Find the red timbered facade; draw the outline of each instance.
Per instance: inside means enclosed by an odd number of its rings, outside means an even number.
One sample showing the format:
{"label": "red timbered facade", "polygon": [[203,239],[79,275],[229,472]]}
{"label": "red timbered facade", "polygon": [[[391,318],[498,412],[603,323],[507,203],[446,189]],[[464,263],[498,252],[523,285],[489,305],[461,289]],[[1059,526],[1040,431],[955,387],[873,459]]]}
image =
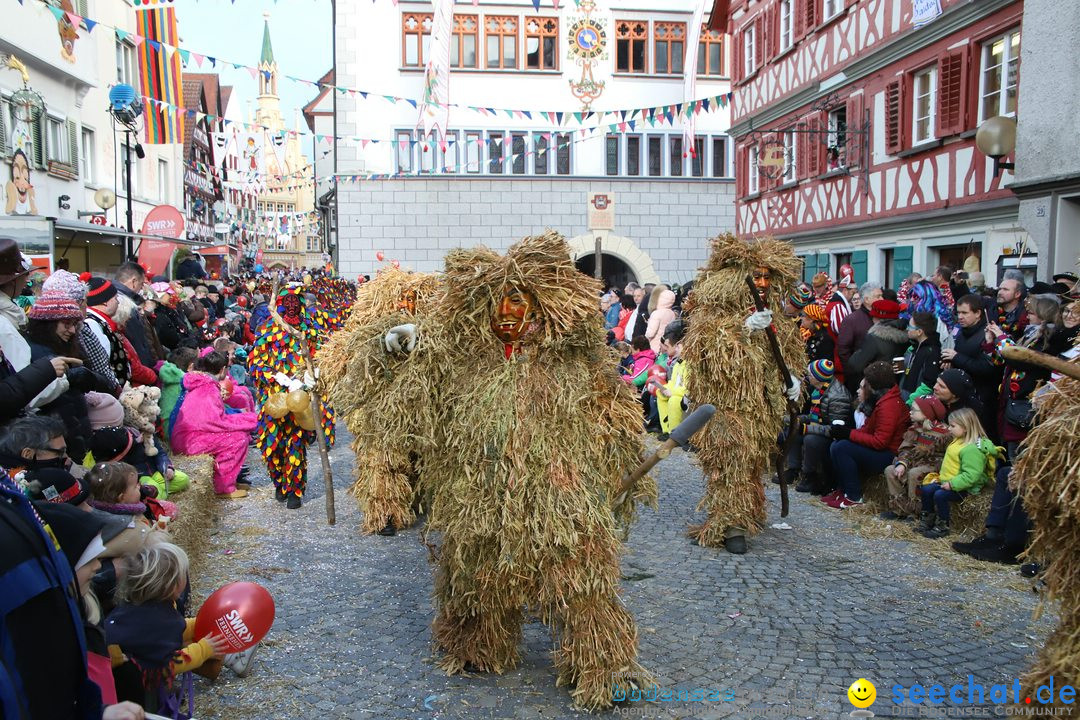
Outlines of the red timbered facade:
{"label": "red timbered facade", "polygon": [[[940,263],[956,264],[975,253],[990,284],[996,283],[998,258],[1008,267],[1008,253],[1024,235],[1016,223],[1018,203],[1007,184],[1013,179],[1008,171],[994,178],[993,161],[976,150],[973,134],[980,123],[991,116],[1016,114],[1023,0],[791,0],[716,0],[712,24],[725,25],[732,37],[732,133],[736,139],[737,230],[744,235],[770,234],[791,240],[805,260],[807,277],[822,269],[833,274],[846,261],[855,267],[858,280],[875,279],[895,288],[910,271],[928,272]],[[925,15],[913,19],[916,5]]]}

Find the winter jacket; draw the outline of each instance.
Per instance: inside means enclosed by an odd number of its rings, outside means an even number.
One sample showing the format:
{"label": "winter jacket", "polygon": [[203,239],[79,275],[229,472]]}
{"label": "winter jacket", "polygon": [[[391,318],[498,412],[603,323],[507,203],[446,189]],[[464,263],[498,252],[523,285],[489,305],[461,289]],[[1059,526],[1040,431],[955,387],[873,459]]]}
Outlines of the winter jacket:
{"label": "winter jacket", "polygon": [[181,346],[183,342],[190,337],[190,331],[175,309],[160,305],[155,315],[154,326],[163,347],[169,350],[174,350]]}
{"label": "winter jacket", "polygon": [[[88,409],[84,392],[73,389],[69,385],[67,390],[54,400],[40,408],[41,413],[54,417],[62,421],[65,427],[64,435],[68,446],[69,456],[80,461],[87,451],[92,434],[92,429],[88,414]],[[34,365],[41,363],[48,363],[56,354],[52,349],[44,345],[32,343],[30,347]],[[108,392],[108,385],[103,379],[99,379],[99,386],[102,391]],[[50,363],[49,368],[51,376],[56,378]]]}
{"label": "winter jacket", "polygon": [[[1019,442],[1026,438],[1028,431],[1009,423],[1005,418],[1005,410],[1010,400],[1029,400],[1038,387],[1050,379],[1050,369],[1038,365],[1006,359],[1003,380],[999,397],[999,423],[1002,439],[1007,442]],[[997,337],[996,350],[1000,354],[1003,347],[1017,344],[1024,345],[1024,342],[1015,343],[1006,335]],[[1025,339],[1037,332],[1035,327],[1025,328]],[[1039,350],[1038,346],[1031,349]]]}
{"label": "winter jacket", "polygon": [[909,343],[906,331],[898,328],[892,320],[873,324],[867,334],[860,348],[852,355],[845,367],[845,380],[849,380],[848,374],[857,376],[860,383],[866,367],[875,361],[883,360],[891,362],[894,357],[902,356]]}
{"label": "winter jacket", "polygon": [[629,337],[625,339],[629,342],[634,338],[645,335],[648,325],[648,321],[651,311],[649,307],[650,296],[646,296],[639,304],[635,315],[631,319],[634,323],[632,327],[628,323],[627,328],[629,332]]}
{"label": "winter jacket", "polygon": [[896,457],[896,464],[902,464],[907,468],[922,466],[940,467],[947,446],[953,440],[946,423],[932,422],[928,428],[922,423],[914,424],[905,432]]}
{"label": "winter jacket", "polygon": [[877,402],[863,427],[851,431],[849,441],[876,450],[888,450],[895,455],[898,450],[909,423],[909,409],[901,399],[899,387],[893,385]]}
{"label": "winter jacket", "polygon": [[170,438],[172,415],[180,394],[185,373],[171,362],[164,362],[159,371],[159,377],[161,384],[161,395],[159,400],[160,416],[164,424],[166,438]]}
{"label": "winter jacket", "polygon": [[605,328],[612,331],[618,324],[620,317],[621,306],[617,301],[610,306],[605,315]]}
{"label": "winter jacket", "polygon": [[[143,365],[152,367],[156,362],[148,340],[141,312],[133,312],[124,327],[123,332],[134,349],[139,361]],[[141,308],[144,302],[142,297],[126,286],[118,282],[114,282],[113,285],[117,291],[125,296],[133,302],[137,308]]]}
{"label": "winter jacket", "polygon": [[[808,422],[805,429],[807,433],[829,436],[832,422],[839,420],[850,426],[853,424],[853,406],[852,397],[843,383],[833,380],[829,385],[821,401],[819,408],[820,415],[818,422]],[[808,419],[804,414],[804,422]],[[809,400],[806,408],[809,410]]]}
{"label": "winter jacket", "polygon": [[131,372],[130,382],[132,386],[149,385],[156,385],[158,381],[157,375],[153,369],[145,365],[127,337],[121,333],[118,337],[125,350],[130,364]]}
{"label": "winter jacket", "polygon": [[826,327],[822,327],[813,333],[806,341],[807,360],[810,362],[817,360],[833,360],[835,353],[835,343],[832,337],[830,336]]}
{"label": "winter jacket", "polygon": [[193,256],[182,261],[177,268],[175,275],[177,280],[194,279],[203,279],[207,278],[207,273]]}
{"label": "winter jacket", "polygon": [[625,335],[627,324],[634,311],[621,307],[618,321],[613,330],[616,341],[622,341],[626,340]]}
{"label": "winter jacket", "polygon": [[655,310],[651,312],[647,322],[645,336],[649,339],[651,348],[654,352],[659,353],[661,340],[668,324],[676,318],[676,314],[672,309],[675,299],[675,292],[664,288],[659,294]]}
{"label": "winter jacket", "polygon": [[32,358],[31,363],[18,372],[13,371],[9,363],[5,360],[0,350],[0,424],[12,419],[26,409],[31,401],[57,378],[50,361],[52,356]]}
{"label": "winter jacket", "polygon": [[688,378],[688,370],[685,362],[681,358],[677,358],[670,364],[669,373],[670,377],[664,386],[672,394],[668,397],[668,401],[674,403],[681,403],[686,394]]}
{"label": "winter jacket", "polygon": [[214,377],[202,372],[189,372],[183,378],[184,397],[174,413],[175,417],[171,430],[171,444],[177,452],[185,454],[209,454],[214,456],[214,486],[217,493],[232,492],[246,456],[251,434],[258,424],[258,414],[253,412],[227,413],[221,394],[220,385]]}
{"label": "winter jacket", "polygon": [[948,446],[941,464],[938,483],[948,482],[953,491],[977,494],[993,478],[997,460],[1001,455],[1001,450],[986,438],[981,438],[975,443],[966,443],[961,439],[954,439]]}
{"label": "winter jacket", "polygon": [[935,383],[940,372],[941,346],[936,336],[924,340],[905,354],[905,371],[900,383],[902,394],[908,395],[917,389],[922,384],[932,388]]}
{"label": "winter jacket", "polygon": [[634,360],[629,373],[623,376],[623,380],[639,388],[643,388],[647,382],[649,370],[656,361],[656,353],[650,349],[647,349],[633,353]]}
{"label": "winter jacket", "polygon": [[993,345],[985,341],[986,320],[981,320],[971,328],[959,327],[954,336],[954,349],[956,353],[951,362],[953,367],[963,370],[971,377],[980,397],[986,405],[996,397],[1003,374],[1002,367],[994,363],[993,352]]}
{"label": "winter jacket", "polygon": [[841,324],[836,343],[836,356],[834,362],[838,368],[846,366],[854,352],[860,348],[868,332],[873,324],[873,320],[870,316],[868,308],[864,305],[846,316]]}
{"label": "winter jacket", "polygon": [[[31,353],[30,346],[19,330],[26,324],[25,313],[5,294],[0,291],[0,351],[15,372],[23,371],[31,362]],[[54,373],[53,380],[29,404],[38,408],[53,401],[68,389],[66,378],[56,378]]]}

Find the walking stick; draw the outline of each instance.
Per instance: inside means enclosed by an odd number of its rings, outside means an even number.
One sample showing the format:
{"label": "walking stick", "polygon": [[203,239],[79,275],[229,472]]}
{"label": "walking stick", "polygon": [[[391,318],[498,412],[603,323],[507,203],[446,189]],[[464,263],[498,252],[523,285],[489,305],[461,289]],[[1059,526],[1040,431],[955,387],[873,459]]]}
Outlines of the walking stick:
{"label": "walking stick", "polygon": [[[320,396],[318,389],[318,379],[311,393],[311,410],[314,421],[317,445],[319,449],[324,479],[327,521],[332,527],[336,522],[335,502],[332,472],[321,419]],[[272,299],[269,305],[270,313],[276,323],[289,335],[299,340],[307,371],[315,379],[315,369],[310,346],[304,333],[293,327],[283,320],[277,310],[277,301],[279,289],[279,281],[275,278],[272,288]]]}
{"label": "walking stick", "polygon": [[672,450],[677,446],[685,448],[689,443],[690,438],[696,434],[712,418],[716,411],[715,405],[703,404],[698,407],[686,417],[682,421],[669,435],[669,439],[660,444],[658,448],[635,469],[624,475],[615,497],[613,507],[620,505],[636,483],[650,471],[660,461],[667,458]]}
{"label": "walking stick", "polygon": [[[791,398],[786,398],[789,419],[788,432],[784,445],[775,457],[774,465],[776,470],[781,492],[781,518],[786,517],[789,513],[789,502],[788,489],[782,466],[797,432],[799,431],[799,407]],[[794,385],[792,377],[784,360],[775,329],[771,324],[766,329],[768,342],[778,369],[781,381],[785,389],[790,389]],[[766,309],[764,301],[753,281],[752,277],[748,275],[746,281],[752,295],[756,309],[761,311]]]}

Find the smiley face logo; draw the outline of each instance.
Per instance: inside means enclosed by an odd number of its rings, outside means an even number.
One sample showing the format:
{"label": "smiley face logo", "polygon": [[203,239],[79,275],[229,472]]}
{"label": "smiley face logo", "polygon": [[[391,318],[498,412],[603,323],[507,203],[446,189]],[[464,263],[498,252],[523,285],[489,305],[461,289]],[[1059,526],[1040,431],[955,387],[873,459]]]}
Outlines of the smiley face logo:
{"label": "smiley face logo", "polygon": [[874,685],[864,678],[860,678],[853,683],[848,689],[848,699],[855,708],[866,709],[876,701],[876,689]]}

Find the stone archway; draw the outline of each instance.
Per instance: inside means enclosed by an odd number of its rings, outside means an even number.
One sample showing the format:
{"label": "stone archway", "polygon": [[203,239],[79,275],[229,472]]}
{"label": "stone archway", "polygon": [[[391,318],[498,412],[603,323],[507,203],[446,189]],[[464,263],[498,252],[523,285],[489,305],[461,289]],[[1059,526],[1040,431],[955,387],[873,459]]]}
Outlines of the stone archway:
{"label": "stone archway", "polygon": [[642,285],[649,283],[660,283],[660,278],[653,265],[651,258],[637,247],[635,243],[628,238],[600,232],[579,235],[567,241],[570,249],[572,259],[576,262],[585,255],[592,255],[595,251],[595,238],[599,235],[603,237],[601,249],[603,255],[611,255],[624,262],[635,277],[636,282]]}

